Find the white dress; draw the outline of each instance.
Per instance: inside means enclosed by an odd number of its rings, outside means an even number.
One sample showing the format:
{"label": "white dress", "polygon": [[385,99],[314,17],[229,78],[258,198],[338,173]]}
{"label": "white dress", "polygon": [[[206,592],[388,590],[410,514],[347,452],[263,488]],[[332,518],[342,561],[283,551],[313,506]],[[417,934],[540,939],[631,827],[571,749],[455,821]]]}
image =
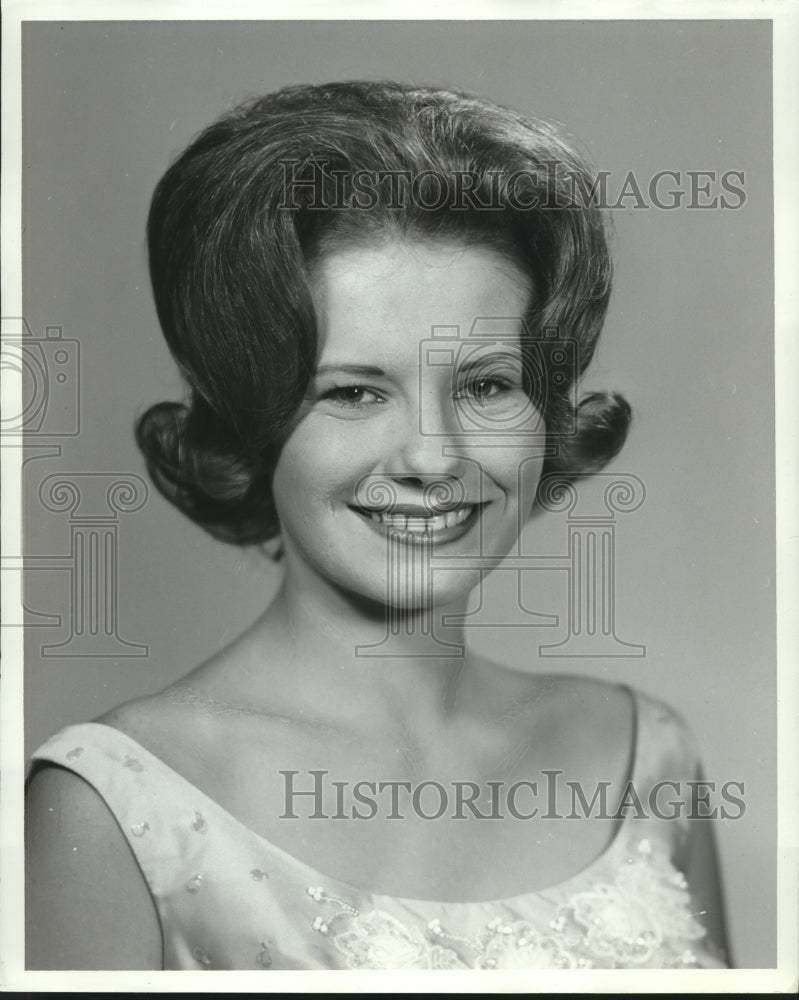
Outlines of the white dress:
{"label": "white dress", "polygon": [[[487,901],[441,902],[373,894],[325,875],[254,833],[209,797],[127,735],[104,724],[88,723],[65,727],[37,749],[32,761],[56,763],[78,774],[93,786],[114,814],[136,858],[154,900],[163,933],[164,969],[443,969],[680,968],[725,967],[725,960],[706,941],[684,875],[677,866],[679,851],[689,835],[690,819],[642,818],[631,808],[606,851],[576,875],[548,888]],[[635,754],[631,782],[641,800],[658,781],[685,782],[696,778],[697,756],[683,720],[663,704],[636,692]]]}

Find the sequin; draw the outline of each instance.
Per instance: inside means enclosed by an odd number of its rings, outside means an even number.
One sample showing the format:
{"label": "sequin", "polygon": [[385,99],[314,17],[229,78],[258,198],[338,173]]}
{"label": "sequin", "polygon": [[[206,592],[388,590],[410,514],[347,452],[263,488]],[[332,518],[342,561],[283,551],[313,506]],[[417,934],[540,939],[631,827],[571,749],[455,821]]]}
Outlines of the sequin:
{"label": "sequin", "polygon": [[435,969],[454,968],[501,969],[680,968],[699,964],[691,945],[705,936],[705,930],[694,920],[684,876],[675,869],[663,844],[648,838],[635,838],[632,855],[605,878],[583,879],[584,887],[566,897],[556,908],[547,930],[522,920],[510,920],[499,915],[489,918],[475,936],[459,935],[457,926],[446,926],[439,916],[426,921],[426,932],[413,924],[404,924],[385,911],[360,912],[355,906],[329,893],[318,885],[305,886],[307,896],[326,911],[312,917],[311,931],[330,940],[335,948],[347,956],[347,968],[368,969],[409,968]]}
{"label": "sequin", "polygon": [[[233,824],[208,799],[183,783],[175,786],[173,776],[129,742],[94,745],[94,733],[74,731],[40,755],[108,779],[117,800],[110,803],[143,866],[165,890],[168,927],[180,932],[175,964],[201,972],[224,968],[276,969],[299,964],[296,956],[301,950],[303,967],[420,969],[671,968],[721,965],[698,925],[700,906],[689,898],[688,881],[672,860],[681,842],[690,837],[690,822],[640,824],[628,820],[616,846],[583,873],[547,892],[489,905],[442,906],[421,908],[415,913],[402,904],[400,915],[370,912],[364,896],[353,892],[348,902],[336,898],[347,890],[316,884],[325,877],[306,866],[305,881],[282,877],[283,862]],[[641,781],[694,774],[692,749],[677,761],[677,741],[683,731],[670,733],[662,762],[658,746],[643,743]],[[142,799],[130,798],[131,780],[118,782],[120,768],[136,771],[135,762],[145,765],[133,783],[141,786]],[[264,893],[274,900],[275,913],[290,912],[296,919],[276,921],[272,935],[272,905],[263,924]],[[139,810],[153,816],[153,824],[129,819]],[[199,801],[211,812],[211,821],[190,804]],[[243,867],[249,860],[269,864],[269,869]],[[652,725],[652,709],[647,709],[640,729]],[[532,912],[529,924],[519,920],[521,907]],[[248,890],[245,875],[259,885],[253,893]],[[197,939],[207,940],[214,954],[207,953]],[[71,742],[83,734],[89,748]],[[114,731],[108,727],[99,734],[110,740]],[[219,841],[219,853],[204,851]]]}
{"label": "sequin", "polygon": [[203,949],[197,946],[192,949],[192,956],[201,964],[206,966],[210,965],[210,959]]}
{"label": "sequin", "polygon": [[135,757],[126,756],[123,762],[123,766],[135,772],[142,772],[144,769],[141,763]]}
{"label": "sequin", "polygon": [[195,894],[200,891],[202,880],[202,874],[197,873],[185,882],[185,890],[190,893]]}

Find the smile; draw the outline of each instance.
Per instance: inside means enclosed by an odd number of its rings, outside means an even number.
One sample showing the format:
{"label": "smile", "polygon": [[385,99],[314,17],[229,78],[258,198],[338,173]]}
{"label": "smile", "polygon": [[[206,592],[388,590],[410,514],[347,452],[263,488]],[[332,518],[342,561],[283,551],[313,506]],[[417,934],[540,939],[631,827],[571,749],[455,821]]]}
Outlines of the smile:
{"label": "smile", "polygon": [[466,533],[474,522],[485,504],[466,504],[445,512],[432,513],[421,508],[408,507],[401,510],[381,511],[358,507],[350,507],[383,536],[388,535],[413,543],[429,542],[440,543],[452,541]]}

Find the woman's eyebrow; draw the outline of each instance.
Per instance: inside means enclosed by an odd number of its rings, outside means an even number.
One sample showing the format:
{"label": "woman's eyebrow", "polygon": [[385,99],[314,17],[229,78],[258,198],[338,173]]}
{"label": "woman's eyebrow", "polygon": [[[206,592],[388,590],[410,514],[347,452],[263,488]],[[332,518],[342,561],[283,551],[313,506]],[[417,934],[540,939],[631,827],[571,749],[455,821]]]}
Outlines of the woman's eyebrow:
{"label": "woman's eyebrow", "polygon": [[[334,363],[319,366],[314,373],[314,377],[318,377],[332,373],[344,373],[367,377],[386,377],[386,371],[380,367],[350,363]],[[483,353],[476,357],[470,358],[455,366],[459,372],[466,372],[472,369],[484,369],[487,361],[490,361],[492,357],[501,358],[506,361],[509,356],[521,363],[522,359],[521,351],[509,351],[505,348],[488,353]]]}
{"label": "woman's eyebrow", "polygon": [[333,372],[345,372],[351,374],[374,377],[385,377],[385,373],[382,369],[377,367],[353,364],[328,364],[318,367],[315,373],[316,376],[327,374]]}
{"label": "woman's eyebrow", "polygon": [[472,357],[454,366],[461,373],[477,370],[485,374],[490,374],[486,367],[492,360],[496,361],[500,360],[506,364],[510,361],[515,362],[522,366],[524,361],[521,351],[495,350],[490,353],[484,353],[476,357]]}

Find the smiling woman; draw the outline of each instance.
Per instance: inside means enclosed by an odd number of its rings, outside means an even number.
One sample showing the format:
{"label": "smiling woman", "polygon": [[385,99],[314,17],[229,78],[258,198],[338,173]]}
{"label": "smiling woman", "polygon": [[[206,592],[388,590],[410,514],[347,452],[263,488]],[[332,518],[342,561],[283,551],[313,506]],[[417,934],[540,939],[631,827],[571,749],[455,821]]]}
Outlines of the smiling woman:
{"label": "smiling woman", "polygon": [[[435,603],[455,601],[479,582],[481,569],[469,563],[468,557],[496,555],[497,561],[512,548],[533,504],[541,469],[541,418],[525,387],[522,353],[522,321],[532,297],[532,282],[522,269],[495,250],[437,241],[426,243],[399,238],[375,242],[374,237],[367,245],[330,252],[310,270],[321,361],[275,467],[273,489],[287,561],[301,560],[315,569],[315,577],[383,604],[400,600],[423,606],[431,596],[417,592],[425,579],[401,570],[409,585],[387,593],[386,534],[407,544],[423,543],[464,559],[463,571],[433,576]],[[469,350],[464,364],[419,366],[423,348],[436,319],[468,333],[476,317],[518,317],[501,340],[463,341]],[[528,416],[514,425],[499,449],[490,435],[469,432],[465,418],[472,412],[501,424],[521,408]],[[359,369],[356,359],[370,359],[372,366]],[[370,503],[369,492],[380,485],[380,495]]]}
{"label": "smiling woman", "polygon": [[[610,265],[600,210],[572,196],[591,187],[588,169],[552,127],[469,95],[397,84],[352,83],[284,89],[237,109],[203,131],[169,169],[154,194],[148,228],[152,284],[162,330],[191,392],[186,404],[156,404],[139,419],[136,436],[158,488],[214,536],[242,545],[277,540],[284,574],[278,595],[251,628],[212,659],[157,695],[123,705],[97,721],[62,730],[35,753],[30,792],[28,960],[36,968],[681,968],[723,965],[724,933],[712,843],[706,824],[686,822],[699,763],[689,731],[671,709],[628,688],[580,677],[522,674],[470,652],[458,624],[473,588],[512,550],[544,487],[600,469],[622,447],[631,413],[622,396],[597,391],[579,399],[578,382],[593,356],[610,294]],[[536,798],[552,774],[564,775],[572,809]],[[455,813],[433,809],[424,792],[459,789]],[[649,806],[666,785],[672,794],[669,811]],[[320,775],[337,791],[326,801]]]}

